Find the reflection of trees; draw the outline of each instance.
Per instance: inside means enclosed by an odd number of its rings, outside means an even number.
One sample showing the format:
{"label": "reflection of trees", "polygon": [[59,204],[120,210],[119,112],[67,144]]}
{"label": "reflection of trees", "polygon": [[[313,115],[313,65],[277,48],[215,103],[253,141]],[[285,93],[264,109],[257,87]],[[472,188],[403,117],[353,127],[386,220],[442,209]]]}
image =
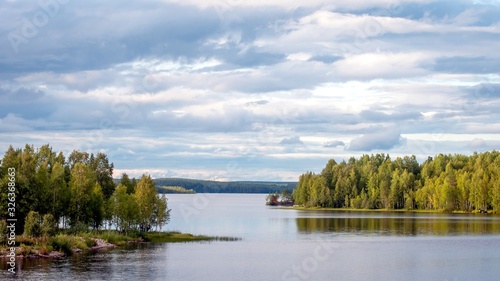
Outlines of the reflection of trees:
{"label": "reflection of trees", "polygon": [[476,218],[464,218],[442,217],[431,218],[405,217],[388,218],[384,217],[330,217],[328,218],[296,218],[296,224],[299,232],[327,232],[350,233],[356,233],[361,232],[369,234],[392,235],[451,235],[482,234],[500,234],[500,220],[487,218],[482,219]]}

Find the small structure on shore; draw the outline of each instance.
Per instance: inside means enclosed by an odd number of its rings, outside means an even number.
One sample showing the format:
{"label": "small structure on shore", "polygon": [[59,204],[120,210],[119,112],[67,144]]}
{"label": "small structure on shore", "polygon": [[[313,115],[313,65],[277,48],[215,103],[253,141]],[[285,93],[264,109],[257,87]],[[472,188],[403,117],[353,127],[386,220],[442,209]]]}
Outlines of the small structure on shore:
{"label": "small structure on shore", "polygon": [[294,201],[291,193],[288,189],[284,189],[281,194],[280,194],[276,192],[274,193],[270,193],[266,198],[266,205],[273,206],[292,206],[294,205]]}

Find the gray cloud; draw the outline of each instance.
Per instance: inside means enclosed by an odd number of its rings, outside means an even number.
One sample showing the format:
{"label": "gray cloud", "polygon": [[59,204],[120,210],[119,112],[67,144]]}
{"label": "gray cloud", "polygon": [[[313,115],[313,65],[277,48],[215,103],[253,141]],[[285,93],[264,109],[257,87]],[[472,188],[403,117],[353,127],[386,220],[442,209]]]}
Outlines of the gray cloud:
{"label": "gray cloud", "polygon": [[304,144],[301,140],[299,136],[293,136],[295,137],[283,138],[280,142],[280,144],[285,145],[304,145]]}
{"label": "gray cloud", "polygon": [[369,151],[378,149],[381,150],[388,150],[393,148],[399,146],[403,145],[406,141],[400,134],[398,130],[391,129],[387,129],[379,132],[369,134],[365,134],[352,140],[348,146],[346,150],[357,151]]}
{"label": "gray cloud", "polygon": [[345,143],[343,141],[335,140],[331,140],[333,141],[329,141],[323,144],[324,147],[330,147],[345,146]]}

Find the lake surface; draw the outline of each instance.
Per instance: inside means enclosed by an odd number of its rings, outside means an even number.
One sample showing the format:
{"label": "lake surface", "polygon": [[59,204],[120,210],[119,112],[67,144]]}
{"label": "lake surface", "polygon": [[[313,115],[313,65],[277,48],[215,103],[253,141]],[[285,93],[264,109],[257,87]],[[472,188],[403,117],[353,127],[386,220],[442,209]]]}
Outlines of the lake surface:
{"label": "lake surface", "polygon": [[[500,216],[485,215],[372,212],[302,211],[264,206],[266,194],[168,194],[171,221],[164,229],[200,234],[241,237],[243,241],[163,244],[142,244],[119,249],[80,254],[56,260],[26,260],[22,262],[18,280],[201,280],[205,281],[238,280],[440,280],[500,280]],[[9,276],[3,263],[0,280]]]}

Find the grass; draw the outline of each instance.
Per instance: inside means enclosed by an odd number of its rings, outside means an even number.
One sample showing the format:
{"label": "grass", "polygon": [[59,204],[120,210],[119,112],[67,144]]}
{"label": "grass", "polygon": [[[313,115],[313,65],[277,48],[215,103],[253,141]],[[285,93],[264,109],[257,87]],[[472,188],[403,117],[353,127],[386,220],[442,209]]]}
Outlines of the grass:
{"label": "grass", "polygon": [[205,241],[238,241],[242,238],[235,237],[213,236],[198,235],[194,235],[187,233],[181,233],[177,231],[173,231],[169,232],[156,232],[146,233],[144,237],[146,241],[160,243],[186,242]]}
{"label": "grass", "polygon": [[[18,246],[15,253],[20,256],[26,256],[31,254],[35,254],[45,255],[49,254],[53,251],[58,251],[70,256],[76,251],[80,250],[85,251],[97,245],[95,239],[101,239],[107,242],[118,246],[122,246],[132,242],[172,243],[181,242],[218,241],[238,241],[243,239],[236,237],[216,236],[194,235],[187,233],[182,233],[178,231],[164,232],[151,232],[145,233],[135,232],[128,235],[125,235],[114,230],[102,230],[98,231],[82,232],[69,234],[63,231],[57,235],[50,237],[40,237],[36,238],[23,236],[16,236],[16,243]],[[8,252],[8,246],[0,244],[0,256]]]}

